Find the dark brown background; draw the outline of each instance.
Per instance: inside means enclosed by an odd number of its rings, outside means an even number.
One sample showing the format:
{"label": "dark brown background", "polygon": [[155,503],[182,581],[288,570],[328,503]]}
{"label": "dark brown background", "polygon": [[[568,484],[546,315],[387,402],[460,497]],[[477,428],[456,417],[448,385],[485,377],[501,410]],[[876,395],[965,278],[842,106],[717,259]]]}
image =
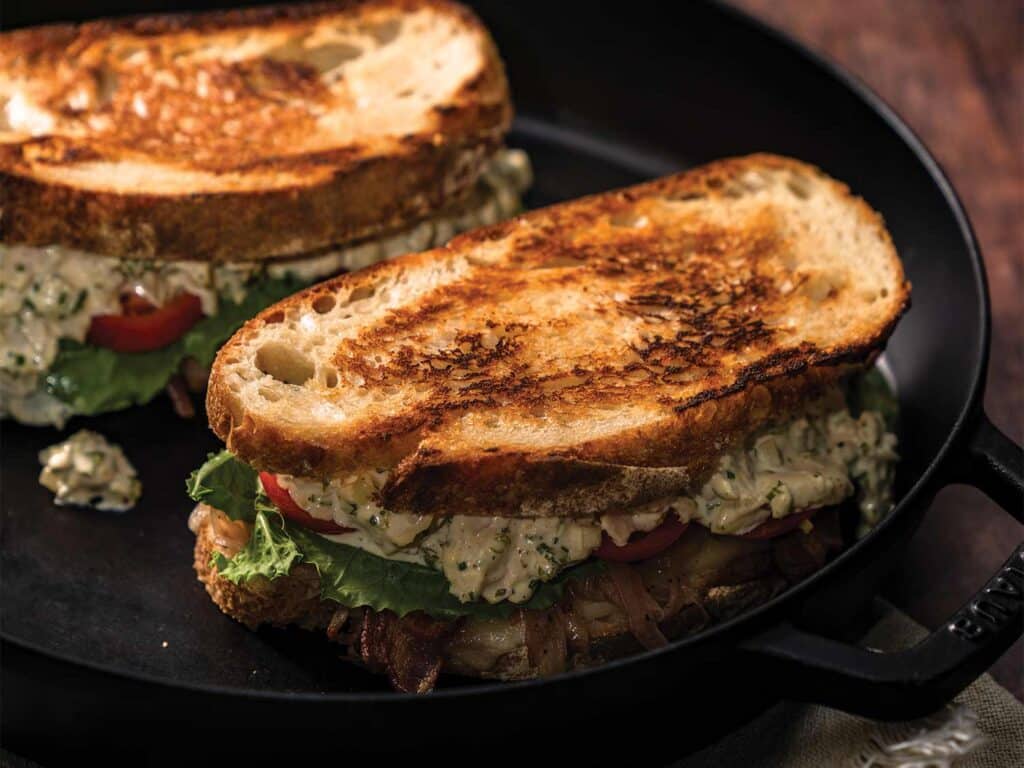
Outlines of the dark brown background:
{"label": "dark brown background", "polygon": [[[843,65],[879,93],[924,141],[949,175],[965,205],[983,250],[992,297],[993,341],[985,406],[993,422],[1018,443],[1024,441],[1024,256],[1024,1],[1008,0],[730,0],[735,4]],[[887,590],[890,600],[929,627],[939,625],[981,585],[1023,536],[1021,527],[976,491],[956,487],[941,492],[914,541],[904,570]],[[1018,642],[993,669],[993,675],[1019,698],[1024,698],[1024,644]]]}

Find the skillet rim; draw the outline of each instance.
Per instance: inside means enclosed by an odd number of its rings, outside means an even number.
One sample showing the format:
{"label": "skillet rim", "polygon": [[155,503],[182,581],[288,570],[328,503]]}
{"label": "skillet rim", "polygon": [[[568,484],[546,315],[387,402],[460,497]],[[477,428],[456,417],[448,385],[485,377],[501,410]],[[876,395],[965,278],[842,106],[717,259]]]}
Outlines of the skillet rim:
{"label": "skillet rim", "polygon": [[852,560],[906,511],[929,485],[980,408],[990,351],[991,317],[987,276],[977,239],[964,206],[942,166],[894,108],[864,82],[832,59],[814,50],[787,33],[722,0],[712,0],[709,4],[736,23],[743,24],[780,46],[798,55],[808,66],[816,67],[861,100],[910,150],[940,192],[959,230],[971,264],[975,295],[978,299],[978,360],[971,374],[970,390],[946,438],[934,458],[881,523],[866,536],[852,545],[814,574],[764,604],[692,636],[674,640],[662,648],[637,653],[593,667],[566,672],[550,677],[508,682],[488,681],[433,691],[426,695],[388,691],[340,692],[263,691],[232,686],[176,681],[150,673],[120,669],[113,665],[84,660],[10,636],[0,622],[0,640],[45,658],[126,681],[143,683],[172,691],[270,703],[298,703],[319,705],[354,704],[398,705],[516,692],[608,674],[632,664],[639,664],[735,632],[745,624],[756,624],[772,612],[780,612]]}

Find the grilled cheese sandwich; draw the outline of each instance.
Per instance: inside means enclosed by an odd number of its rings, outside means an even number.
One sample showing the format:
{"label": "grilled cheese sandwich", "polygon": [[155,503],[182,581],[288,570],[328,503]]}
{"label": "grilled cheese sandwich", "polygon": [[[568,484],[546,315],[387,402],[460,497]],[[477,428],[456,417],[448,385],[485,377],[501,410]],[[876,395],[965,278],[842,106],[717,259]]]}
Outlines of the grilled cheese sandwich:
{"label": "grilled cheese sandwich", "polygon": [[447,246],[327,281],[276,304],[246,324],[218,354],[206,403],[212,427],[227,445],[190,478],[198,574],[218,606],[242,622],[318,626],[402,690],[429,691],[441,670],[506,679],[552,674],[643,647],[652,648],[762,601],[820,567],[861,524],[871,526],[890,508],[897,450],[889,400],[872,404],[852,396],[909,302],[909,284],[878,214],[815,168],[785,158],[760,155],[717,162],[673,177],[540,210],[458,237]]}

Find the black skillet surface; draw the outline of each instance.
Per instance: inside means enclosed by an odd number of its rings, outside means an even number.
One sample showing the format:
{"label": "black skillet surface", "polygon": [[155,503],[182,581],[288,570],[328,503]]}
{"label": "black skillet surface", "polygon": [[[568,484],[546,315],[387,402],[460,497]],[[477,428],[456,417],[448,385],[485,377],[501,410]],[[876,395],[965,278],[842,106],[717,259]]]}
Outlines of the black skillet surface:
{"label": "black skillet surface", "polygon": [[[36,480],[36,453],[58,435],[4,423],[2,437],[3,736],[6,747],[56,762],[75,761],[86,747],[103,747],[114,760],[162,763],[240,754],[263,759],[322,751],[423,752],[500,763],[568,755],[589,760],[685,753],[739,725],[778,696],[800,697],[879,717],[906,717],[934,709],[984,670],[1020,631],[1024,559],[1005,571],[963,611],[912,653],[891,655],[868,654],[819,636],[842,637],[898,562],[931,497],[945,483],[967,481],[981,486],[1021,519],[1020,451],[989,425],[979,407],[988,343],[987,297],[981,263],[963,212],[937,167],[903,125],[869,93],[798,48],[728,9],[700,3],[680,3],[671,12],[646,2],[618,6],[493,2],[476,4],[504,52],[520,115],[510,143],[530,151],[538,177],[527,204],[535,206],[625,184],[726,155],[767,150],[801,157],[842,179],[884,214],[914,287],[914,307],[898,328],[886,355],[900,393],[903,421],[899,507],[881,527],[809,581],[765,607],[693,639],[589,673],[526,684],[486,686],[450,681],[440,692],[416,700],[388,693],[378,679],[339,661],[328,644],[299,632],[247,632],[217,612],[193,577],[183,478],[216,443],[201,424],[176,421],[165,402],[68,427],[94,426],[124,446],[142,475],[146,491],[141,506],[122,516],[54,507]],[[657,734],[636,747],[635,733]]]}

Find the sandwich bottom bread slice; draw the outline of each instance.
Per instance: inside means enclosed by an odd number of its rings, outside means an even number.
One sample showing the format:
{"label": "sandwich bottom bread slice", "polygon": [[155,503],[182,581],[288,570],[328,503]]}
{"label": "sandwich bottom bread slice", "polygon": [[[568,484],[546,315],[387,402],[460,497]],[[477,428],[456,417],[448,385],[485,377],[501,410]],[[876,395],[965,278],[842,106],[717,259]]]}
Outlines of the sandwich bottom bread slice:
{"label": "sandwich bottom bread slice", "polygon": [[847,382],[846,404],[838,388],[797,416],[756,434],[720,458],[716,470],[695,493],[648,503],[639,510],[584,519],[404,515],[383,510],[373,499],[387,475],[377,469],[328,482],[257,472],[226,451],[213,456],[189,478],[188,491],[198,503],[188,523],[196,538],[194,568],[212,599],[223,612],[249,627],[294,625],[327,634],[352,659],[386,675],[397,690],[422,693],[433,689],[441,672],[504,680],[526,679],[594,665],[636,651],[655,648],[756,607],[820,568],[858,532],[866,532],[890,506],[897,443],[891,428],[896,404],[877,371]]}
{"label": "sandwich bottom bread slice", "polygon": [[227,262],[120,258],[83,252],[57,245],[40,246],[0,243],[0,418],[9,417],[25,424],[62,426],[73,415],[95,415],[149,402],[166,388],[179,415],[193,415],[188,392],[204,389],[216,350],[243,322],[267,306],[320,279],[405,253],[443,244],[459,232],[499,221],[518,212],[532,177],[529,161],[523,150],[499,149],[485,166],[470,194],[428,218],[383,235],[286,258]]}
{"label": "sandwich bottom bread slice", "polygon": [[221,350],[213,366],[206,402],[212,430],[227,444],[188,479],[198,575],[221,610],[250,626],[295,624],[318,629],[403,691],[429,691],[441,672],[516,680],[595,664],[639,648],[655,648],[764,601],[812,571],[890,508],[896,454],[892,399],[872,364],[910,300],[901,264],[878,214],[821,171],[788,158],[757,155],[717,162],[682,174],[536,211],[458,237],[443,248],[403,257],[308,288],[253,317]]}

